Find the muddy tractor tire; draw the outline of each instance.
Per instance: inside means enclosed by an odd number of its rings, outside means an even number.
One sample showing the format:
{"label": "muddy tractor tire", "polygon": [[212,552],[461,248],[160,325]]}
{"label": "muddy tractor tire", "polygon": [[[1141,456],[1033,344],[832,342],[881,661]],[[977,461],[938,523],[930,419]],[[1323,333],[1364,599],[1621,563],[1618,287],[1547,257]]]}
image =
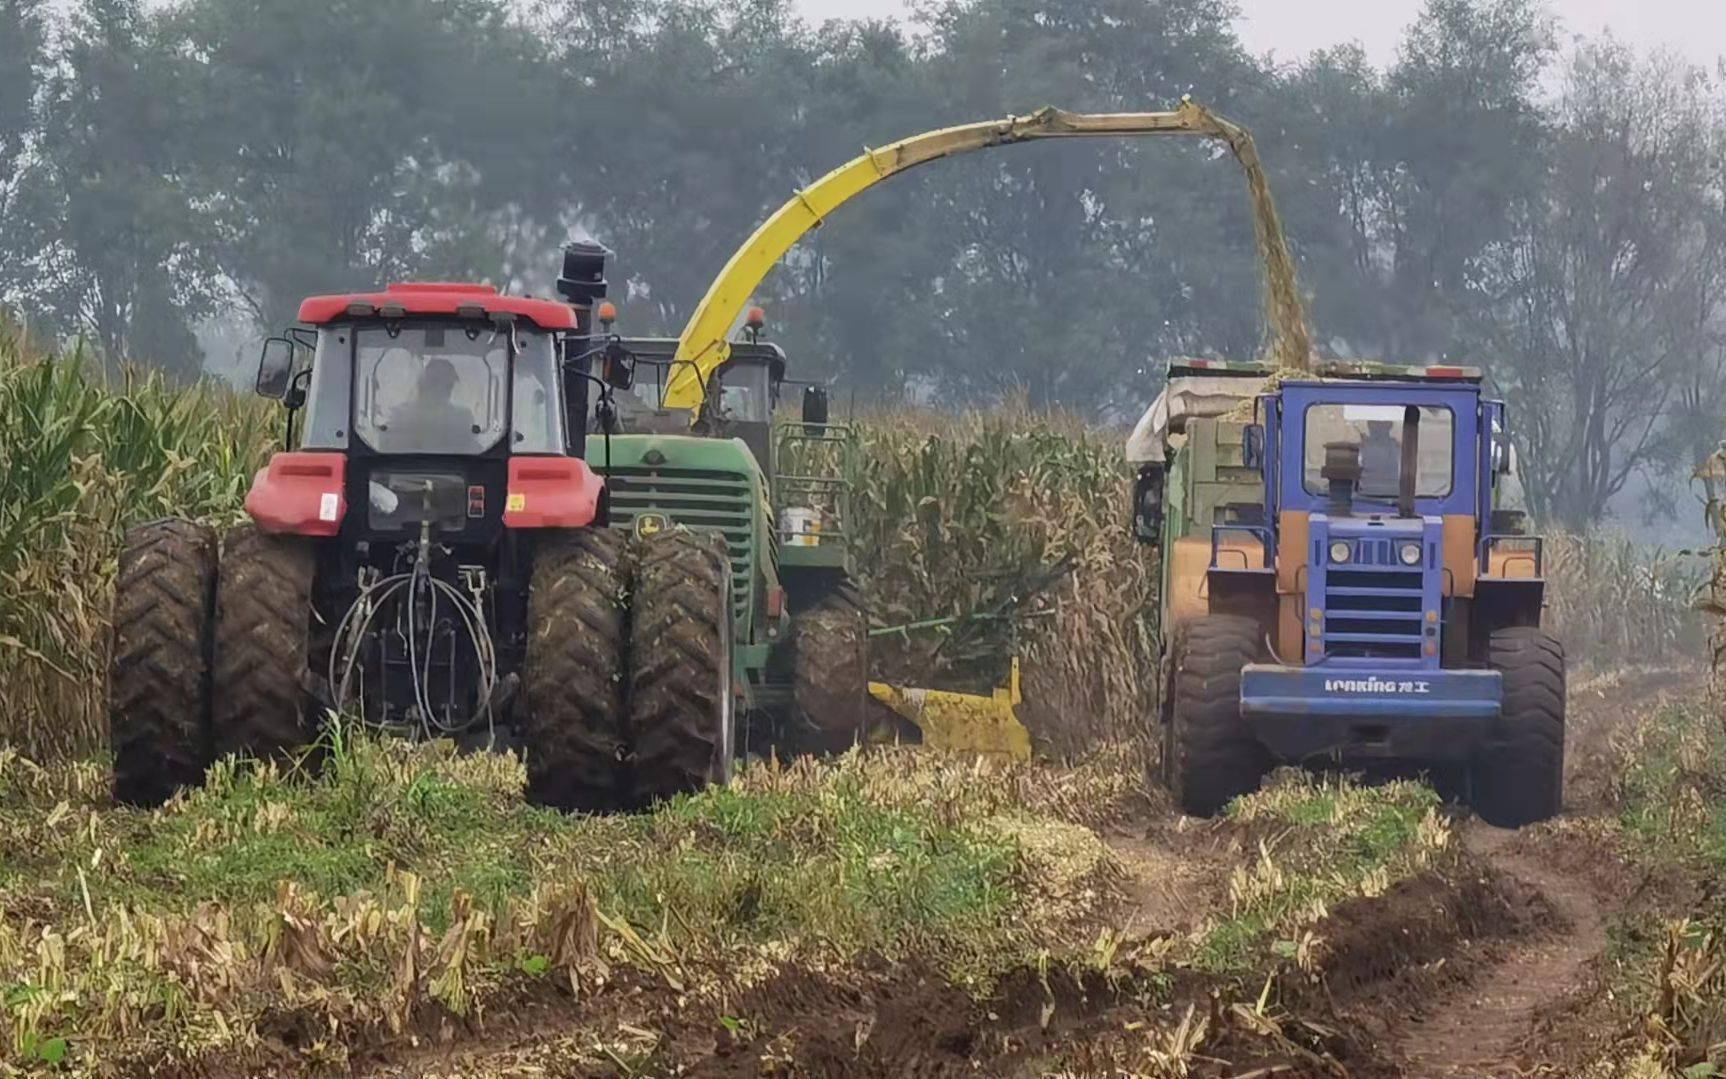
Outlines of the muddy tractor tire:
{"label": "muddy tractor tire", "polygon": [[1472,764],[1473,805],[1478,815],[1490,825],[1508,828],[1520,827],[1557,816],[1562,806],[1566,699],[1564,651],[1560,642],[1548,632],[1528,626],[1495,630],[1488,639],[1488,666],[1500,672],[1503,680],[1502,735],[1481,749]]}
{"label": "muddy tractor tire", "polygon": [[1211,614],[1194,619],[1179,631],[1173,657],[1172,693],[1166,715],[1163,744],[1164,772],[1173,799],[1180,810],[1192,816],[1212,817],[1236,797],[1255,791],[1272,763],[1263,745],[1254,737],[1241,716],[1239,700],[1242,668],[1261,658],[1261,630],[1257,622],[1247,617]]}
{"label": "muddy tractor tire", "polygon": [[113,646],[108,686],[110,743],[114,752],[113,789],[117,802],[153,808],[165,802],[179,789],[200,784],[210,757],[209,708],[209,671],[217,569],[217,542],[212,529],[186,520],[164,519],[139,525],[127,532],[120,558],[113,613]]}
{"label": "muddy tractor tire", "polygon": [[218,584],[211,713],[214,752],[218,757],[231,754],[283,761],[294,759],[312,743],[317,729],[312,697],[307,688],[315,553],[308,538],[266,534],[250,524],[232,529],[223,543]]}
{"label": "muddy tractor tire", "polygon": [[601,812],[624,807],[627,795],[623,762],[627,755],[623,685],[628,579],[624,536],[604,529],[588,529],[552,538],[537,549],[529,585],[527,620],[528,634],[523,670],[524,715],[519,725],[526,761],[528,802],[568,811]]}
{"label": "muddy tractor tire", "polygon": [[793,695],[797,747],[820,753],[840,753],[852,747],[864,736],[870,711],[868,684],[868,619],[859,597],[849,586],[842,586],[793,619],[795,639]]}
{"label": "muddy tractor tire", "polygon": [[629,728],[632,753],[630,774],[634,804],[639,807],[730,780],[736,739],[732,665],[733,627],[730,567],[722,536],[674,528],[635,541],[636,563],[632,604]]}

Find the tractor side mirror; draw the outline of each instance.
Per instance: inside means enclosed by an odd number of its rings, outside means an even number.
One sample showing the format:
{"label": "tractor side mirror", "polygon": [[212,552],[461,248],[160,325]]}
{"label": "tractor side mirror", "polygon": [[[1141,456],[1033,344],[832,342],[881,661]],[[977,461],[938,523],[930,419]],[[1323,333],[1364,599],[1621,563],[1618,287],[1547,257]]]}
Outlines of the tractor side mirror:
{"label": "tractor side mirror", "polygon": [[1244,467],[1255,470],[1262,470],[1264,463],[1265,431],[1263,424],[1249,424],[1244,430],[1242,454]]}
{"label": "tractor side mirror", "polygon": [[802,423],[810,425],[826,425],[829,421],[829,397],[826,388],[818,386],[807,386],[804,391],[802,405]]}
{"label": "tractor side mirror", "polygon": [[1135,484],[1133,496],[1133,520],[1135,537],[1140,543],[1153,544],[1159,541],[1164,521],[1163,480],[1163,470],[1158,466],[1145,466],[1139,471]]}
{"label": "tractor side mirror", "polygon": [[255,390],[259,395],[285,401],[291,388],[295,353],[293,342],[285,337],[273,337],[265,340],[261,352]]}

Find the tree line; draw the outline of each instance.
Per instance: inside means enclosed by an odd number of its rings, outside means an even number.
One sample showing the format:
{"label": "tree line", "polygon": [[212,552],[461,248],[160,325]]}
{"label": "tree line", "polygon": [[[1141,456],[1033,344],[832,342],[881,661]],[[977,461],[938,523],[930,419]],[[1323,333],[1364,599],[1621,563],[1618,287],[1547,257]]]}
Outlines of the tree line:
{"label": "tree line", "polygon": [[[410,277],[481,278],[545,294],[565,238],[587,232],[616,251],[612,276],[628,332],[675,332],[738,241],[793,190],[860,151],[921,130],[1055,105],[1085,111],[1168,108],[1186,93],[1254,131],[1296,252],[1321,354],[1483,365],[1510,404],[1536,514],[1575,526],[1598,518],[1639,475],[1680,476],[1719,439],[1726,408],[1726,97],[1721,76],[1605,38],[1571,39],[1535,0],[1429,0],[1386,69],[1347,44],[1287,64],[1249,54],[1233,32],[1231,0],[930,0],[916,28],[877,19],[809,25],[783,0],[74,0],[0,0],[0,302],[42,330],[192,373],[202,364],[196,330],[217,321],[257,330],[289,321],[300,296]],[[803,376],[830,378],[864,396],[910,392],[951,403],[1011,392],[1117,419],[1154,395],[1159,361],[1172,355],[1251,356],[1262,346],[1259,268],[1242,180],[1216,147],[1182,139],[1029,145],[930,165],[858,199],[798,247],[766,285],[772,328]]]}

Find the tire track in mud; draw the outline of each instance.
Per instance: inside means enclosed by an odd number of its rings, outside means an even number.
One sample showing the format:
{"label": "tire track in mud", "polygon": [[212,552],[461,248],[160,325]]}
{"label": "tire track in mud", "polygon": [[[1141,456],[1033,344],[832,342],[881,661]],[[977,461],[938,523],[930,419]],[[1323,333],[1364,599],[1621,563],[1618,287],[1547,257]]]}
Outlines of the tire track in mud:
{"label": "tire track in mud", "polygon": [[[1520,833],[1469,820],[1460,828],[1464,849],[1485,868],[1533,892],[1552,910],[1552,923],[1517,937],[1479,974],[1445,994],[1395,1034],[1387,1049],[1405,1074],[1417,1077],[1566,1075],[1574,1049],[1541,1030],[1543,1017],[1566,1007],[1585,1006],[1587,997],[1599,991],[1595,972],[1607,948],[1607,925],[1633,900],[1630,893],[1601,888],[1596,871],[1571,843],[1554,843],[1539,831]],[[1609,812],[1608,793],[1616,765],[1612,750],[1614,737],[1675,695],[1691,692],[1702,676],[1692,671],[1654,670],[1586,682],[1571,689],[1565,817],[1575,820]]]}
{"label": "tire track in mud", "polygon": [[1606,912],[1587,880],[1546,863],[1538,854],[1521,850],[1514,833],[1471,821],[1462,834],[1465,849],[1493,870],[1533,890],[1551,907],[1555,924],[1533,935],[1514,940],[1498,960],[1478,977],[1440,999],[1435,1007],[1400,1031],[1392,1047],[1392,1057],[1402,1064],[1407,1074],[1431,1077],[1541,1074],[1540,1066],[1524,1048],[1541,1012],[1589,985],[1591,968],[1607,949]]}

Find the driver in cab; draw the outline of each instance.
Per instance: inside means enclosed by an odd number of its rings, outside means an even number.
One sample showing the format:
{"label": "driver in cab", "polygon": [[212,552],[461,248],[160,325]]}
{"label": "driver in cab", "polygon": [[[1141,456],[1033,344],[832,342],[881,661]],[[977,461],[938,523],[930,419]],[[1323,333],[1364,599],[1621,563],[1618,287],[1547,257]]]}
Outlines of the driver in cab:
{"label": "driver in cab", "polygon": [[454,393],[460,379],[454,364],[445,358],[434,357],[426,361],[417,379],[416,392],[391,410],[389,428],[396,437],[411,444],[425,446],[439,445],[471,435],[474,430],[475,418],[471,409],[455,402]]}
{"label": "driver in cab", "polygon": [[1393,432],[1391,421],[1374,419],[1367,422],[1365,436],[1360,443],[1360,456],[1361,470],[1360,489],[1363,494],[1383,496],[1394,495],[1398,491],[1401,468],[1401,443]]}

